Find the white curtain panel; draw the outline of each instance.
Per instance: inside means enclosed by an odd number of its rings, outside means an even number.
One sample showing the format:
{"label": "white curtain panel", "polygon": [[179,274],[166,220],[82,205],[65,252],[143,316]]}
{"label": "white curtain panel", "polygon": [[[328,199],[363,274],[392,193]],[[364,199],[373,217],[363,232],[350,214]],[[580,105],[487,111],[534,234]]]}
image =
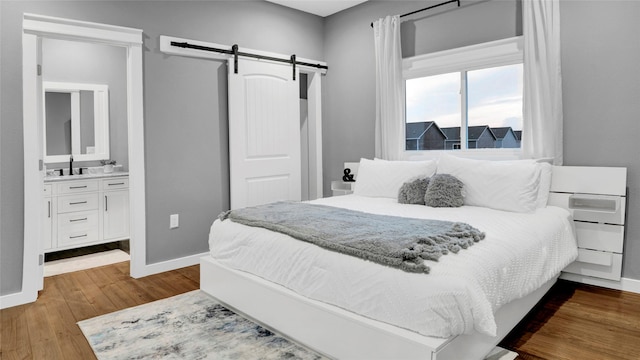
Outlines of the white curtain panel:
{"label": "white curtain panel", "polygon": [[562,145],[563,135],[562,87],[561,72],[559,0],[523,0],[524,65],[523,116],[522,148],[524,156],[528,158],[552,158],[555,165],[562,165],[563,159],[563,149]]}
{"label": "white curtain panel", "polygon": [[387,160],[396,160],[401,159],[404,141],[404,104],[400,26],[400,20],[399,15],[384,17],[374,22],[374,34],[376,69],[376,109],[375,132],[375,156]]}

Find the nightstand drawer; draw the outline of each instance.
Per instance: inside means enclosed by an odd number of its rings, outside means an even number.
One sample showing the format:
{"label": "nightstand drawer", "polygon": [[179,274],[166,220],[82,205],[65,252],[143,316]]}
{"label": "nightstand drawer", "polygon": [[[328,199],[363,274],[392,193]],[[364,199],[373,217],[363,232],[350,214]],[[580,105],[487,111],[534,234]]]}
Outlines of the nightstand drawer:
{"label": "nightstand drawer", "polygon": [[622,255],[608,252],[604,252],[584,249],[579,249],[578,259],[563,270],[565,272],[601,278],[613,280],[620,280],[621,276],[622,260]]}
{"label": "nightstand drawer", "polygon": [[99,239],[99,215],[98,211],[95,210],[91,211],[86,211],[63,214],[58,216],[58,247],[81,243],[96,241]]}
{"label": "nightstand drawer", "polygon": [[569,210],[575,220],[590,222],[613,224],[624,225],[626,204],[626,197],[603,195],[575,194],[556,193],[550,193],[548,205],[558,206]]}
{"label": "nightstand drawer", "polygon": [[568,199],[569,205],[569,209],[573,210],[573,216],[575,220],[580,220],[592,222],[615,224],[624,225],[625,211],[625,206],[623,206],[625,198],[620,196],[597,195],[585,194],[571,194]]}
{"label": "nightstand drawer", "polygon": [[92,193],[90,194],[85,194],[62,196],[58,197],[58,214],[77,211],[98,210],[98,193]]}
{"label": "nightstand drawer", "polygon": [[57,184],[57,195],[72,194],[86,192],[94,191],[98,191],[99,187],[99,184],[97,180],[87,180],[83,181],[71,181],[69,182],[65,181]]}
{"label": "nightstand drawer", "polygon": [[594,223],[590,223],[574,221],[579,248],[606,251],[617,253],[622,253],[623,249],[624,227],[619,225],[602,224]]}
{"label": "nightstand drawer", "polygon": [[575,260],[578,262],[586,263],[604,266],[611,266],[613,262],[613,253],[607,252],[597,251],[585,249],[578,249],[578,258]]}
{"label": "nightstand drawer", "polygon": [[333,181],[332,180],[331,185],[332,195],[335,196],[345,195],[352,194],[355,186],[355,182]]}

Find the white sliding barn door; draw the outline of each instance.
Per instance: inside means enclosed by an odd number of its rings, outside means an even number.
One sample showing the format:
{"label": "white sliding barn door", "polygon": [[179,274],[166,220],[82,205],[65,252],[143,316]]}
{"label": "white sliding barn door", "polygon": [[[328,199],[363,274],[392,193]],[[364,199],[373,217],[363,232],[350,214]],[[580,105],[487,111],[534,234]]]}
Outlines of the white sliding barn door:
{"label": "white sliding barn door", "polygon": [[293,80],[293,69],[291,65],[239,58],[238,63],[238,74],[234,73],[234,61],[230,58],[228,70],[229,122],[229,134],[231,209],[257,205],[283,200],[299,201],[301,197],[301,176],[299,86],[298,81]]}

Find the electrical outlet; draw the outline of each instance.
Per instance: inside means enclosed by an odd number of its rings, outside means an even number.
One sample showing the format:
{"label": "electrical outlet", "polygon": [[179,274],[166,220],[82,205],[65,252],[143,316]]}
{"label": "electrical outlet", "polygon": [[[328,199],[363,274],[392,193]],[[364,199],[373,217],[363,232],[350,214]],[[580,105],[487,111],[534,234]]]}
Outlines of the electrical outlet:
{"label": "electrical outlet", "polygon": [[179,227],[179,215],[177,214],[171,214],[170,217],[170,229],[174,229]]}

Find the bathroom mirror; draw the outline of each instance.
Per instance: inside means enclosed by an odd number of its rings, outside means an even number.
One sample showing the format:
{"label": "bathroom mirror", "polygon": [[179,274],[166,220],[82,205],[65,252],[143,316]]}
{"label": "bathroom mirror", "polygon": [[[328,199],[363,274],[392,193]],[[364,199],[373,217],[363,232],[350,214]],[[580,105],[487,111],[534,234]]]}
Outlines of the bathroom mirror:
{"label": "bathroom mirror", "polygon": [[89,84],[54,82],[43,82],[44,113],[43,118],[43,148],[45,152],[44,161],[48,163],[66,162],[72,154],[75,161],[87,161],[109,159],[109,95],[108,86],[103,84]]}

